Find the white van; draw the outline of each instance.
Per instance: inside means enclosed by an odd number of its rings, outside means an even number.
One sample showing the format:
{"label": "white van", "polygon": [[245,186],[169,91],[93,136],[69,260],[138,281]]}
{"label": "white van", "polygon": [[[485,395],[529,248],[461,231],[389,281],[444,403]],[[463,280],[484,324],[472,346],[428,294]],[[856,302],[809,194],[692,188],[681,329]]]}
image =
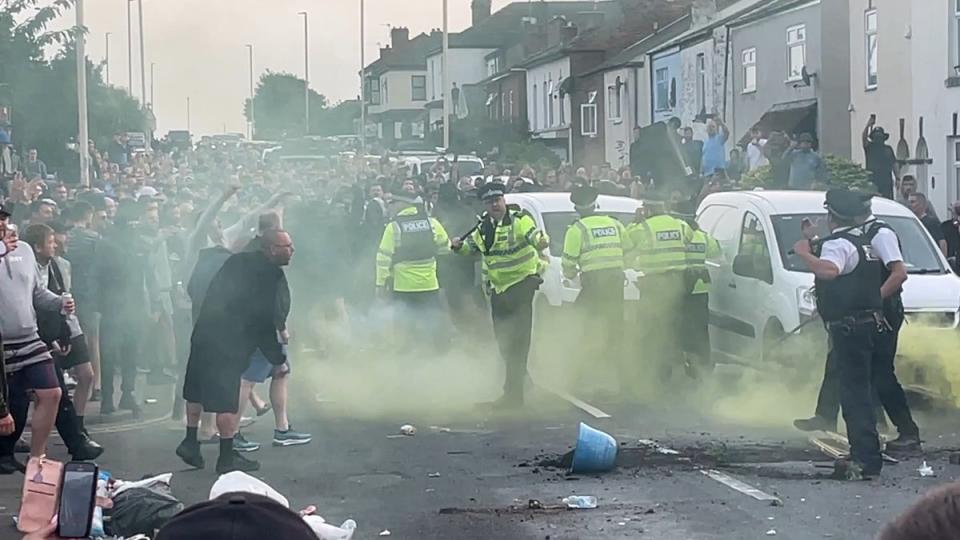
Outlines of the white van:
{"label": "white van", "polygon": [[[550,306],[559,307],[575,301],[581,288],[579,278],[568,279],[563,276],[561,266],[564,238],[568,227],[577,219],[578,215],[568,193],[511,193],[506,195],[506,203],[516,205],[531,214],[539,227],[546,232],[550,239],[549,255],[550,263],[543,276],[544,282],[539,290]],[[597,200],[598,212],[618,219],[626,226],[634,221],[637,209],[642,207],[642,201],[624,197],[600,195]],[[633,282],[625,280],[625,300],[639,300],[639,291]]]}
{"label": "white van", "polygon": [[[718,363],[750,363],[763,360],[780,338],[813,317],[815,308],[812,292],[814,277],[799,257],[789,253],[795,242],[801,238],[801,221],[806,218],[821,226],[820,235],[828,235],[824,192],[794,191],[758,191],[720,193],[709,195],[699,206],[697,220],[701,228],[719,242],[723,255],[721,259],[707,261],[712,283],[710,290],[710,335],[714,361]],[[874,198],[872,204],[874,215],[892,227],[900,238],[909,277],[904,286],[903,298],[908,320],[923,319],[924,324],[955,330],[960,320],[960,278],[953,274],[945,258],[919,220],[904,206],[888,199]],[[822,331],[822,325],[813,322],[802,331]],[[745,245],[752,255],[743,255]]]}

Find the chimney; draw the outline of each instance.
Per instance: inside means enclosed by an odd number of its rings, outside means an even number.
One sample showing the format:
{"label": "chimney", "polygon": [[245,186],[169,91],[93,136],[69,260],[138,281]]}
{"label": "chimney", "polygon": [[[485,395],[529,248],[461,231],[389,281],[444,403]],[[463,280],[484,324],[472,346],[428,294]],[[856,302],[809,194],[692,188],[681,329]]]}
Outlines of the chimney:
{"label": "chimney", "polygon": [[380,48],[380,54],[379,58],[383,59],[384,58],[390,53],[391,49],[391,48],[388,44],[388,46]]}
{"label": "chimney", "polygon": [[396,49],[405,44],[409,41],[409,36],[410,32],[408,28],[404,27],[396,27],[391,29],[391,39],[392,47]]}
{"label": "chimney", "polygon": [[556,16],[549,21],[546,26],[547,36],[547,47],[551,47],[561,44],[563,37],[563,28],[569,24],[563,16]]}
{"label": "chimney", "polygon": [[472,18],[472,26],[477,26],[492,15],[492,0],[472,0],[471,4]]}
{"label": "chimney", "polygon": [[577,37],[578,33],[578,27],[573,24],[569,23],[564,26],[560,28],[560,38],[563,43],[569,43]]}
{"label": "chimney", "polygon": [[694,0],[691,6],[691,19],[693,27],[698,27],[706,25],[717,16],[718,9],[716,0]]}
{"label": "chimney", "polygon": [[578,26],[584,31],[592,30],[598,28],[604,24],[605,13],[601,11],[590,11],[586,12],[583,12],[576,14],[576,19],[579,23]]}

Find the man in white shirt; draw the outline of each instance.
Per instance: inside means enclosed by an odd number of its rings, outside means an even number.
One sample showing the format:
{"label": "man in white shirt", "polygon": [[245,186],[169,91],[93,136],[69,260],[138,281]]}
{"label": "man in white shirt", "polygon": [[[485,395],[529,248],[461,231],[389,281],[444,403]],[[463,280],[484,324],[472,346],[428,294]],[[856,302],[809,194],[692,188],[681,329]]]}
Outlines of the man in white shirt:
{"label": "man in white shirt", "polygon": [[[794,249],[814,274],[818,311],[827,328],[830,338],[832,359],[838,367],[841,405],[851,447],[850,460],[837,460],[834,475],[839,479],[856,480],[879,475],[883,464],[872,399],[874,374],[882,371],[880,364],[881,355],[877,354],[881,333],[890,329],[884,320],[881,292],[883,284],[883,265],[872,247],[871,237],[866,233],[862,216],[869,216],[869,196],[843,190],[832,190],[826,194],[825,206],[828,212],[831,235],[814,246],[806,230],[805,238],[795,244]],[[881,251],[888,251],[883,255],[893,258],[892,245],[883,241]]]}
{"label": "man in white shirt", "polygon": [[770,164],[767,158],[764,154],[764,147],[767,141],[761,138],[762,136],[760,129],[754,127],[751,131],[751,139],[746,148],[747,170],[752,171],[762,166]]}

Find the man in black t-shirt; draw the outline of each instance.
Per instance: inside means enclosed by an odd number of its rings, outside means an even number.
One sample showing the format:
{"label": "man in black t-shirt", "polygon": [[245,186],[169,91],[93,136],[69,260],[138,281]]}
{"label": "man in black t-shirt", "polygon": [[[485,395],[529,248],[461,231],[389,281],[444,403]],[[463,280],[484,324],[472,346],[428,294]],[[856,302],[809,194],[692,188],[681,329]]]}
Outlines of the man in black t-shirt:
{"label": "man in black t-shirt", "polygon": [[866,169],[871,173],[871,180],[879,194],[889,199],[894,199],[894,183],[899,180],[899,165],[893,149],[886,142],[890,137],[882,127],[875,126],[876,119],[875,115],[870,117],[861,137],[865,153]]}
{"label": "man in black t-shirt", "polygon": [[928,202],[924,194],[917,192],[910,195],[909,202],[909,206],[930,234],[942,252],[947,256],[947,245],[940,221],[927,213]]}

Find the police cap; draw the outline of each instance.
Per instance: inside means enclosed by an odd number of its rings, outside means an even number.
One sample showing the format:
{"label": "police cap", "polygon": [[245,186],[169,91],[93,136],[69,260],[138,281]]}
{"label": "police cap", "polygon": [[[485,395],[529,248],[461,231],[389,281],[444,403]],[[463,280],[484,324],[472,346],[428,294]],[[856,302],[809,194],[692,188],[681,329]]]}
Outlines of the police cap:
{"label": "police cap", "polygon": [[824,207],[832,214],[842,219],[851,219],[869,214],[871,210],[871,205],[872,195],[862,192],[852,191],[845,189],[834,189],[827,192]]}
{"label": "police cap", "polygon": [[585,185],[578,185],[573,188],[570,195],[571,202],[577,207],[588,207],[594,205],[599,195],[599,190],[593,186]]}
{"label": "police cap", "polygon": [[489,182],[477,189],[477,195],[481,200],[486,201],[502,197],[506,194],[507,190],[506,186],[502,183],[498,182]]}

